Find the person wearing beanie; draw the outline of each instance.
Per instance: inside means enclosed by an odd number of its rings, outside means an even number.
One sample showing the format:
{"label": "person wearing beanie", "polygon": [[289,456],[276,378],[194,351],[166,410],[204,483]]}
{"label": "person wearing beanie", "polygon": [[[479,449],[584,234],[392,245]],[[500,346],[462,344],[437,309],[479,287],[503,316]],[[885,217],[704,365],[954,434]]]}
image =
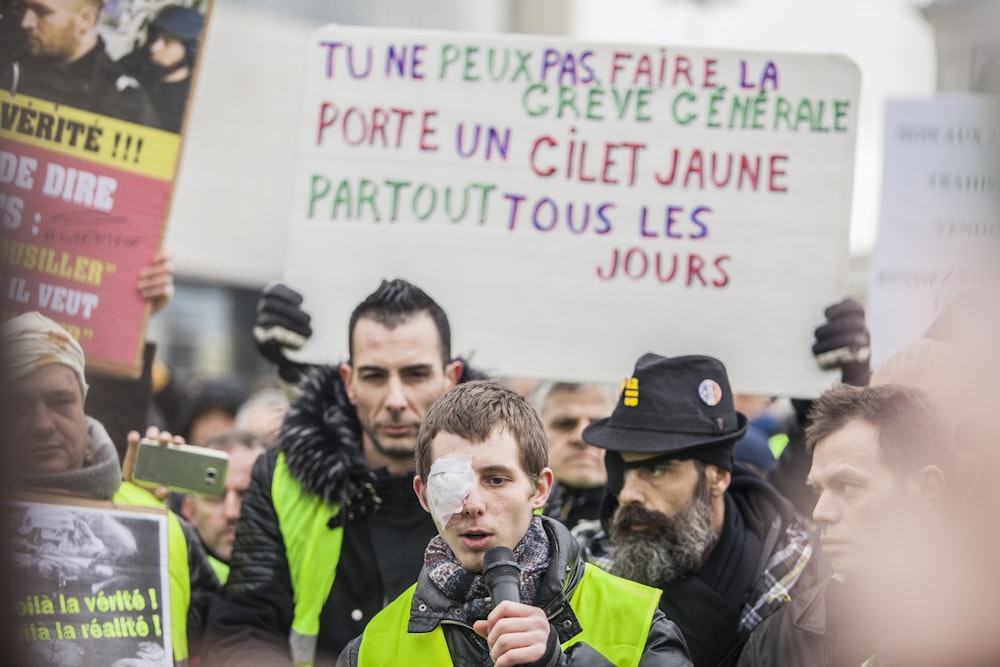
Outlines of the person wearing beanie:
{"label": "person wearing beanie", "polygon": [[575,533],[584,546],[588,560],[621,576],[663,590],[659,608],[682,629],[695,667],[735,664],[745,641],[754,627],[795,595],[821,580],[823,573],[814,557],[807,524],[795,513],[791,505],[757,475],[733,460],[734,445],[745,433],[748,419],[736,410],[725,367],[718,360],[705,356],[664,357],[650,353],[639,358],[610,417],[593,422],[582,433],[585,442],[605,449],[609,489],[599,525],[581,526]]}
{"label": "person wearing beanie", "polygon": [[[115,446],[101,422],[85,414],[84,401],[88,393],[84,353],[78,342],[60,325],[37,312],[27,312],[0,324],[1,375],[4,379],[0,404],[3,408],[3,447],[12,465],[8,475],[16,489],[32,492],[55,493],[120,504],[163,508],[152,492],[124,480]],[[175,665],[185,665],[197,650],[209,600],[220,586],[193,529],[173,514],[168,514],[167,549],[169,580],[171,640]]]}
{"label": "person wearing beanie", "polygon": [[147,91],[160,118],[160,127],[168,132],[181,133],[204,23],[204,18],[200,12],[192,8],[175,5],[168,5],[161,9],[150,23],[145,44],[122,58],[121,64],[139,80]]}

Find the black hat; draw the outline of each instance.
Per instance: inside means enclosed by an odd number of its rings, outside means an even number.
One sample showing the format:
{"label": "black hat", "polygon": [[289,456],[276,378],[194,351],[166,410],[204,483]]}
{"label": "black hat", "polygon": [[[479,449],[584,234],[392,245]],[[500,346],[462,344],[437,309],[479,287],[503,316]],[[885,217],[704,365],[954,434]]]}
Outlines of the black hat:
{"label": "black hat", "polygon": [[591,423],[583,432],[584,442],[612,451],[641,452],[665,454],[676,453],[679,458],[702,459],[701,452],[727,446],[731,457],[731,446],[745,433],[748,418],[736,411],[725,367],[719,360],[705,356],[684,356],[668,358],[647,352],[638,360],[631,378],[626,379],[618,402],[611,416]]}

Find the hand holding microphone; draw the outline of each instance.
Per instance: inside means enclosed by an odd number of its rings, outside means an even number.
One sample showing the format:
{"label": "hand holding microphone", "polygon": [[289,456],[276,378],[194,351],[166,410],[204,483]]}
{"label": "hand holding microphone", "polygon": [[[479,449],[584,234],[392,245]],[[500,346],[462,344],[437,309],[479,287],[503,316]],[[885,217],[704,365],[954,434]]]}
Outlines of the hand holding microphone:
{"label": "hand holding microphone", "polygon": [[[509,667],[535,663],[546,655],[550,642],[550,626],[543,609],[520,602],[520,568],[509,548],[499,545],[487,551],[484,558],[483,576],[493,599],[494,609],[485,620],[477,621],[474,626],[476,632],[487,639],[492,659],[497,667]],[[560,650],[557,643],[554,650]]]}

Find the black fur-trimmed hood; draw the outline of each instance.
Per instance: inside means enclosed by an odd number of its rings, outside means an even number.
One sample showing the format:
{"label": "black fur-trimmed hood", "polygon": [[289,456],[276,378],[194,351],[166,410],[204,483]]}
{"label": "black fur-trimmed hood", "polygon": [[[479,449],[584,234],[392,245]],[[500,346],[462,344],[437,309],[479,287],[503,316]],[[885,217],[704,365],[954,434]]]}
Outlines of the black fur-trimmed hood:
{"label": "black fur-trimmed hood", "polygon": [[[298,384],[299,395],[291,404],[282,424],[278,439],[278,446],[291,473],[309,493],[319,496],[326,502],[332,504],[340,503],[358,494],[372,476],[364,459],[362,444],[362,431],[355,408],[350,402],[337,365],[324,365],[311,368]],[[487,378],[484,374],[464,364],[460,382]]]}

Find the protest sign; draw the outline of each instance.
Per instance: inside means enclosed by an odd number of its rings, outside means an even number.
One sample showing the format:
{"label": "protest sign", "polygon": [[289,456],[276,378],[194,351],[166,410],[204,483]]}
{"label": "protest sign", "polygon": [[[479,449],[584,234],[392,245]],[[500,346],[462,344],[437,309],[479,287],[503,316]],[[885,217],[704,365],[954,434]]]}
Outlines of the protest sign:
{"label": "protest sign", "polygon": [[[4,22],[21,20],[16,50],[7,45],[0,54],[0,211],[3,233],[0,243],[0,313],[4,318],[34,309],[65,326],[82,344],[90,367],[124,375],[139,376],[148,310],[136,287],[139,272],[151,262],[162,240],[181,141],[179,133],[188,98],[203,18],[199,10],[183,7],[162,11],[167,2],[119,2],[95,18],[92,3],[72,3],[82,26],[91,26],[74,37],[86,54],[67,64],[45,49],[56,48],[37,30],[31,5],[3,15]],[[152,55],[151,42],[172,31],[183,32],[184,61],[170,70]],[[12,33],[12,25],[4,23],[4,34]]]}
{"label": "protest sign", "polygon": [[555,38],[383,30],[328,25],[309,44],[285,279],[304,291],[317,333],[304,355],[329,362],[344,357],[348,312],[384,278],[403,277],[421,286],[443,306],[452,320],[456,351],[474,353],[474,362],[493,374],[617,382],[643,352],[716,355],[728,365],[734,385],[744,392],[814,394],[829,382],[810,355],[812,331],[845,287],[859,80],[857,68],[843,57],[581,42]]}
{"label": "protest sign", "polygon": [[1000,143],[1000,104],[992,97],[957,96],[931,100],[894,101],[887,105],[883,194],[877,243],[873,255],[869,296],[868,318],[872,336],[872,358],[876,365],[911,341],[923,335],[943,308],[965,293],[974,292],[997,278],[997,249],[1000,238],[1000,218],[997,198],[1000,191],[1000,171],[997,160]]}
{"label": "protest sign", "polygon": [[11,553],[17,640],[24,645],[23,653],[30,664],[124,665],[133,664],[173,664],[169,604],[166,511],[77,501],[49,497],[46,501],[13,502],[8,510],[12,521]]}

